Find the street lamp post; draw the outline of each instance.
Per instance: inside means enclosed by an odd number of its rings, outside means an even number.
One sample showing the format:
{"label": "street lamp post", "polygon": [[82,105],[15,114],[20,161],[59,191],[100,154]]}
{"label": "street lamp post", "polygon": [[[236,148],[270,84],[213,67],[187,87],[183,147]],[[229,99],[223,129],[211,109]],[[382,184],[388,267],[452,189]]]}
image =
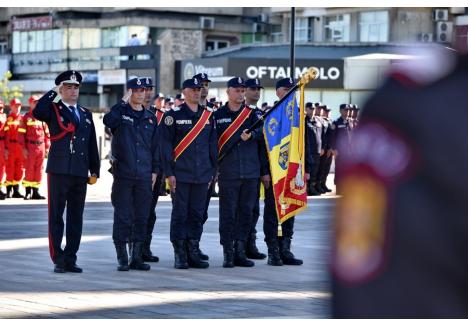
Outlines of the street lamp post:
{"label": "street lamp post", "polygon": [[291,7],[291,14],[290,35],[290,75],[289,77],[294,79],[295,77],[295,7]]}

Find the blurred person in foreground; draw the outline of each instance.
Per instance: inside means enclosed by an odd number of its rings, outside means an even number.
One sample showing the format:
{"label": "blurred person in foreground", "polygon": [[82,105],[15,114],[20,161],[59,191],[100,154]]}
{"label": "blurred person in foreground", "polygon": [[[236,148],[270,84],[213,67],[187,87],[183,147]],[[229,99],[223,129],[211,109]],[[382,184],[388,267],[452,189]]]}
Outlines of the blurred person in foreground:
{"label": "blurred person in foreground", "polygon": [[[435,52],[435,60],[427,55],[393,72],[383,86],[370,99],[364,107],[360,123],[354,134],[355,150],[347,153],[343,152],[339,167],[343,197],[337,208],[334,230],[332,262],[333,317],[344,318],[468,318],[468,264],[467,241],[468,225],[466,199],[468,195],[468,169],[468,143],[465,130],[453,126],[453,116],[462,121],[468,119],[466,85],[468,81],[468,55],[457,55],[447,48]],[[439,114],[442,107],[450,110],[450,114]]]}

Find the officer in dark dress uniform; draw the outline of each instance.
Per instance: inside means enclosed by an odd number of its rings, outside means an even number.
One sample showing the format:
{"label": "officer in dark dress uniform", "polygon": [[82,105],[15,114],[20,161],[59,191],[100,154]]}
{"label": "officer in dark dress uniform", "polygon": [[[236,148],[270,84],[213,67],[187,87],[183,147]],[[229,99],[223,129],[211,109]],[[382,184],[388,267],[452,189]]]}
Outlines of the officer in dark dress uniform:
{"label": "officer in dark dress uniform", "polygon": [[209,267],[209,263],[200,259],[199,241],[202,231],[202,222],[206,204],[207,190],[215,175],[217,158],[216,137],[216,131],[212,112],[210,108],[204,108],[199,104],[201,88],[201,83],[195,78],[183,81],[183,92],[185,99],[185,103],[165,114],[162,129],[162,165],[169,182],[173,199],[173,208],[171,216],[170,239],[174,247],[175,261],[174,267],[178,269],[185,269],[189,267],[204,268]]}
{"label": "officer in dark dress uniform", "polygon": [[[201,107],[211,108],[215,112],[213,103],[209,102],[207,98],[209,91],[209,85],[211,81],[206,73],[200,73],[193,76],[192,78],[196,78],[200,83],[202,87],[201,89],[200,102]],[[213,182],[210,183],[210,187],[207,191],[207,196],[206,200],[205,209],[202,222],[202,228],[206,222],[208,218],[208,212],[210,200],[213,195],[215,195],[215,186],[217,182],[216,177]],[[200,260],[209,260],[209,256],[202,252],[200,248]]]}
{"label": "officer in dark dress uniform", "polygon": [[[219,224],[220,242],[223,247],[224,258],[223,267],[232,267],[236,266],[253,267],[254,262],[246,258],[246,241],[251,230],[253,210],[258,191],[258,179],[260,175],[260,144],[263,136],[261,126],[249,133],[244,132],[258,120],[257,116],[253,113],[253,109],[244,105],[245,94],[245,83],[241,77],[234,77],[228,81],[227,86],[228,102],[215,112],[216,127],[218,138],[218,155],[227,154],[219,164],[218,173],[220,200],[219,204],[220,220]],[[239,138],[243,139],[228,152],[231,147]]]}
{"label": "officer in dark dress uniform", "polygon": [[[258,190],[253,211],[253,214],[251,227],[247,241],[246,248],[246,252],[247,258],[254,259],[266,259],[266,254],[259,252],[259,251],[256,245],[257,233],[256,226],[259,218],[260,212],[260,186],[261,184],[259,179],[258,186]],[[254,78],[256,79],[249,79],[245,81],[246,89],[246,105],[254,105],[255,107],[253,112],[259,120],[262,116],[264,112],[256,106],[260,98],[261,89],[263,89],[260,79]],[[263,134],[262,138],[259,144],[259,148],[261,152],[266,154],[266,145],[264,141]],[[262,154],[262,158],[267,157]],[[268,164],[267,160],[265,164]],[[261,127],[263,127],[263,123]]]}
{"label": "officer in dark dress uniform", "polygon": [[[159,149],[156,118],[152,113],[145,109],[143,105],[145,96],[145,84],[138,78],[133,78],[127,81],[127,93],[122,100],[111,108],[110,112],[105,115],[103,120],[104,124],[112,130],[112,153],[113,157],[112,172],[114,179],[111,197],[114,210],[113,238],[116,249],[119,271],[128,271],[129,269],[150,270],[150,265],[144,263],[142,257],[144,241],[147,237],[147,226],[150,207],[152,190],[159,170]],[[127,242],[131,243],[130,263],[128,257],[126,248]]]}
{"label": "officer in dark dress uniform", "polygon": [[324,150],[324,154],[320,158],[319,168],[318,175],[318,180],[317,184],[322,193],[331,192],[332,190],[327,187],[326,184],[327,178],[329,174],[333,158],[333,152],[331,148],[331,140],[333,133],[333,122],[329,117],[329,113],[331,110],[327,105],[323,105],[322,108],[321,119],[322,117],[323,127],[322,147]]}
{"label": "officer in dark dress uniform", "polygon": [[[142,257],[145,262],[159,262],[159,257],[152,254],[151,248],[152,236],[154,229],[155,223],[157,218],[155,209],[157,204],[160,192],[161,184],[163,180],[162,175],[163,175],[161,170],[157,175],[156,181],[152,191],[151,203],[147,227],[147,234],[143,246]],[[139,79],[143,84],[145,88],[145,102],[149,104],[149,100],[153,98],[154,88],[152,78],[145,77]],[[154,105],[148,105],[147,107],[149,111],[155,115],[156,126],[158,126],[162,120],[163,112]],[[160,136],[158,133],[158,142],[160,142]],[[158,150],[160,150],[160,146],[158,146]]]}
{"label": "officer in dark dress uniform", "polygon": [[[294,223],[295,217],[290,218],[281,224],[282,230],[282,236],[278,237],[278,219],[275,206],[275,201],[271,182],[271,178],[269,168],[269,164],[262,166],[261,176],[261,180],[265,188],[264,224],[265,243],[267,243],[268,251],[268,264],[273,266],[292,265],[302,265],[304,261],[297,259],[291,251],[291,244],[294,231]],[[287,93],[295,84],[292,78],[286,78],[276,81],[276,93],[279,99],[285,96]],[[306,146],[306,157],[311,154],[307,149],[311,146]],[[311,173],[307,169],[306,173]],[[308,164],[306,163],[306,169]]]}
{"label": "officer in dark dress uniform", "polygon": [[[349,153],[351,146],[351,136],[348,117],[349,109],[349,104],[340,104],[340,117],[333,122],[333,128],[334,132],[332,137],[331,148],[333,148],[335,155],[335,176],[336,194],[341,194],[341,190],[339,184],[340,172],[341,172],[339,168],[341,159],[340,155],[343,154],[342,151]],[[342,142],[342,146],[338,150],[338,142]]]}
{"label": "officer in dark dress uniform", "polygon": [[[468,56],[462,55],[451,73],[444,73],[431,80],[421,81],[425,71],[394,71],[382,87],[369,100],[364,107],[360,124],[354,135],[355,142],[365,146],[365,150],[356,151],[342,157],[340,182],[344,195],[336,216],[333,244],[333,317],[345,318],[468,318],[468,262],[467,241],[468,225],[466,200],[468,195],[468,145],[465,128],[454,128],[453,117],[463,122],[468,119],[467,102]],[[433,63],[436,66],[449,62],[454,54]],[[440,108],[449,108],[451,114],[440,114]],[[447,150],[452,154],[448,158]]]}
{"label": "officer in dark dress uniform", "polygon": [[[91,112],[87,109],[77,104],[82,77],[79,72],[72,70],[59,74],[55,80],[56,87],[42,96],[32,114],[36,119],[46,122],[50,131],[51,143],[46,170],[48,178],[49,243],[50,255],[55,265],[54,272],[59,273],[70,272],[81,273],[82,269],[76,265],[77,255],[82,233],[83,213],[87,187],[87,183],[93,184],[99,176],[100,162],[96,138],[96,134]],[[64,230],[63,213],[66,205],[67,209],[66,224],[66,246],[62,251],[61,244]]]}
{"label": "officer in dark dress uniform", "polygon": [[312,168],[310,174],[310,178],[307,184],[307,191],[308,195],[313,196],[318,196],[321,194],[316,188],[316,181],[318,177],[319,164],[320,160],[320,153],[322,145],[322,127],[321,123],[318,119],[315,114],[316,109],[322,104],[318,102],[313,104],[309,102],[305,104],[306,113],[305,124],[307,137],[306,148],[310,151],[312,159]]}

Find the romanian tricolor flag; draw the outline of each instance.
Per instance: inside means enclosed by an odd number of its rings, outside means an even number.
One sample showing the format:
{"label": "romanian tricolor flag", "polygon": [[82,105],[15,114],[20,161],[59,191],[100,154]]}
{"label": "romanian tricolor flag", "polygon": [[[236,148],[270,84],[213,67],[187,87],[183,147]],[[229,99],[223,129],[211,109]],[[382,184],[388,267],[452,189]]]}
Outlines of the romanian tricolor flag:
{"label": "romanian tricolor flag", "polygon": [[279,225],[291,217],[304,210],[307,206],[307,197],[305,177],[305,138],[304,85],[300,89],[300,105],[298,106],[296,96],[296,92],[291,93],[287,98],[266,117],[264,125],[264,134],[267,146],[273,188]]}

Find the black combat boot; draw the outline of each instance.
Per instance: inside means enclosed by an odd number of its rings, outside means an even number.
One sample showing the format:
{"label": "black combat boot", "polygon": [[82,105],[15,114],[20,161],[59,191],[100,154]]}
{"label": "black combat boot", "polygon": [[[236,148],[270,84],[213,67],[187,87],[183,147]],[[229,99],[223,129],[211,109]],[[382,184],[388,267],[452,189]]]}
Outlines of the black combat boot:
{"label": "black combat boot", "polygon": [[295,259],[294,254],[290,251],[291,243],[291,238],[282,236],[284,237],[279,237],[279,246],[281,259],[285,265],[302,265],[304,262],[300,259]]}
{"label": "black combat boot", "polygon": [[223,256],[224,258],[223,263],[223,267],[226,268],[233,268],[234,266],[234,248],[232,243],[225,245],[223,245]]}
{"label": "black combat boot", "polygon": [[6,185],[6,198],[12,198],[13,191],[13,187],[12,185],[8,185],[7,187]]}
{"label": "black combat boot", "polygon": [[151,268],[149,264],[145,264],[142,258],[143,242],[134,242],[132,245],[132,249],[130,254],[131,256],[129,265],[130,269],[138,270],[147,271]]}
{"label": "black combat boot", "polygon": [[283,266],[283,262],[281,258],[279,250],[278,241],[276,240],[270,240],[265,243],[267,243],[268,251],[268,259],[267,263],[268,265],[277,266]]}
{"label": "black combat boot", "polygon": [[247,258],[252,259],[264,259],[267,257],[264,253],[260,253],[256,245],[256,233],[251,233],[247,241],[246,250],[246,254]]}
{"label": "black combat boot", "polygon": [[200,259],[199,250],[200,252],[199,245],[199,241],[194,239],[189,239],[187,242],[187,249],[188,263],[189,267],[198,268],[207,268],[209,267],[209,263]]}
{"label": "black combat boot", "polygon": [[159,257],[155,256],[153,256],[151,249],[150,249],[152,237],[148,237],[144,243],[143,248],[143,252],[142,257],[145,262],[159,262]]}
{"label": "black combat boot", "polygon": [[235,249],[234,264],[235,266],[248,267],[252,267],[256,264],[252,261],[247,259],[245,247],[246,242],[241,240],[236,240],[235,243]]}
{"label": "black combat boot", "polygon": [[32,192],[31,187],[27,187],[25,188],[26,190],[26,194],[25,192],[24,200],[28,200],[33,198],[30,197],[32,196]]}
{"label": "black combat boot", "polygon": [[187,257],[187,253],[186,249],[185,240],[176,240],[172,242],[174,249],[174,253],[175,259],[174,264],[174,268],[179,269],[188,269]]}
{"label": "black combat boot", "polygon": [[13,187],[13,191],[12,198],[24,198],[24,197],[19,191],[19,185],[13,185],[15,186],[11,186]]}
{"label": "black combat boot", "polygon": [[0,200],[5,200],[6,196],[6,192],[5,194],[1,189],[0,187]]}
{"label": "black combat boot", "polygon": [[201,260],[209,261],[207,260],[209,260],[209,256],[202,252],[200,248],[198,248],[198,253]]}
{"label": "black combat boot", "polygon": [[321,194],[321,193],[317,191],[315,183],[313,183],[310,188],[308,192],[308,195],[313,196],[320,196]]}
{"label": "black combat boot", "polygon": [[32,194],[31,199],[36,200],[41,200],[45,199],[45,197],[41,195],[40,196],[39,190],[38,188],[32,187],[31,186],[32,192]]}
{"label": "black combat boot", "polygon": [[317,183],[315,187],[316,191],[320,193],[321,194],[325,194],[326,192],[327,191],[323,189],[320,183]]}
{"label": "black combat boot", "polygon": [[115,246],[117,255],[118,265],[117,270],[120,271],[129,271],[130,268],[128,263],[128,258],[127,247],[126,243],[115,243]]}
{"label": "black combat boot", "polygon": [[332,192],[332,190],[327,187],[325,182],[321,183],[322,190],[323,189],[327,192]]}

